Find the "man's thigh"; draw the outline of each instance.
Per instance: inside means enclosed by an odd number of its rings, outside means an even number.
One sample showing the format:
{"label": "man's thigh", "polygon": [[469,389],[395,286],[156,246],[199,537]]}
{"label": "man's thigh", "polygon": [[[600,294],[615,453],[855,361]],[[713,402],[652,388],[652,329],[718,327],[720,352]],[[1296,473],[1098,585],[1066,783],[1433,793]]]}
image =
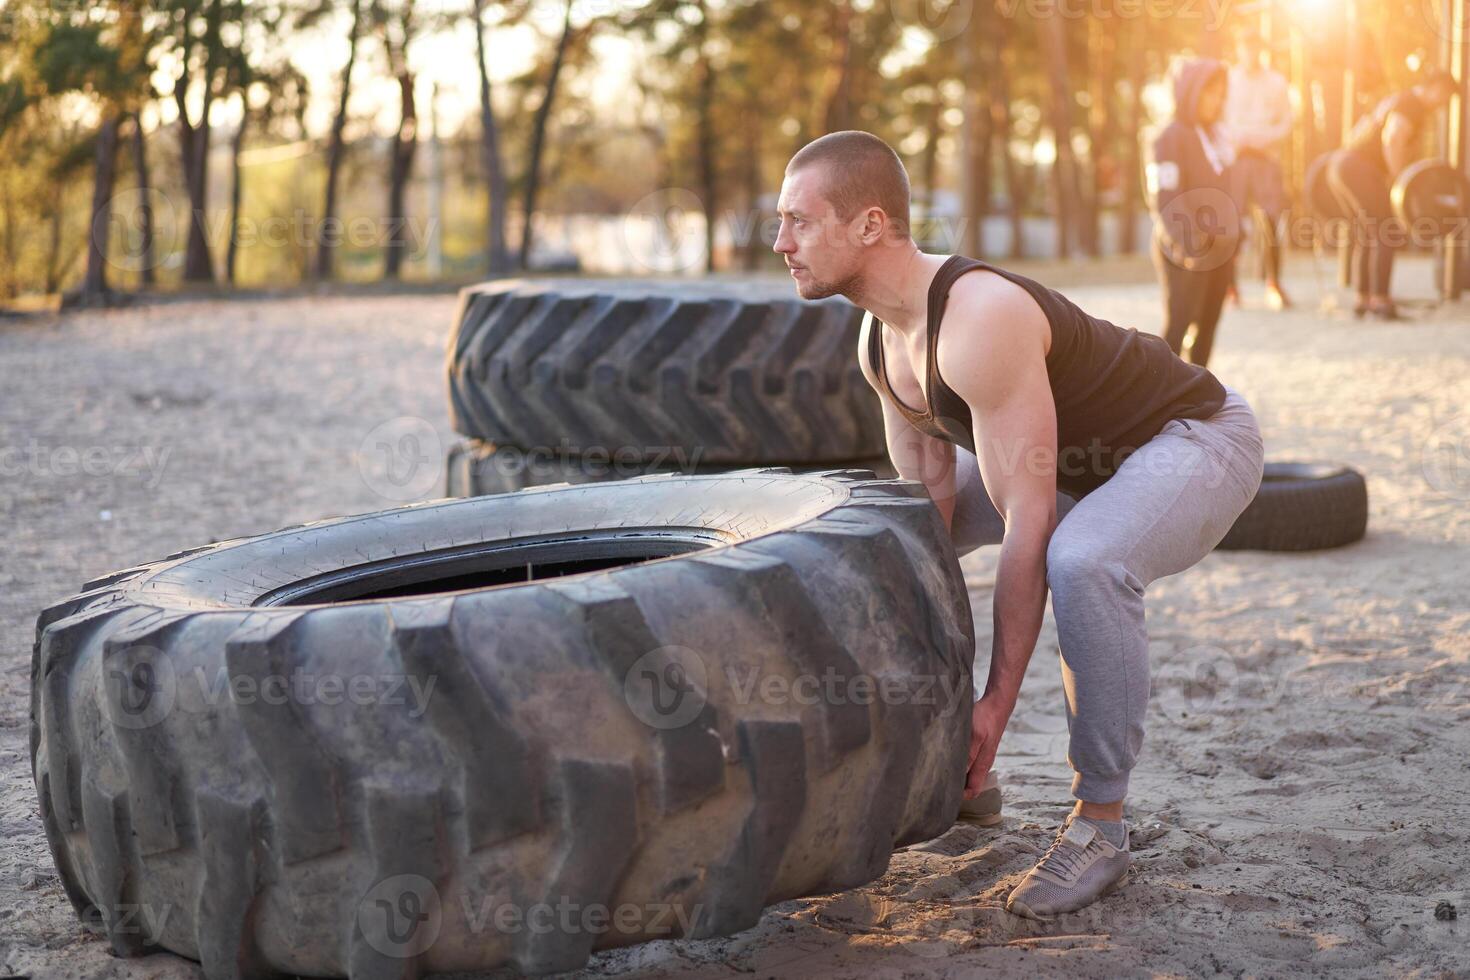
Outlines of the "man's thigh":
{"label": "man's thigh", "polygon": [[1225,406],[1210,420],[1171,420],[1156,436],[1132,454],[1105,484],[1079,501],[1053,534],[1049,558],[1079,558],[1121,562],[1137,588],[1193,566],[1216,546],[1254,496],[1260,484],[1263,451],[1258,428],[1247,404],[1233,391]]}

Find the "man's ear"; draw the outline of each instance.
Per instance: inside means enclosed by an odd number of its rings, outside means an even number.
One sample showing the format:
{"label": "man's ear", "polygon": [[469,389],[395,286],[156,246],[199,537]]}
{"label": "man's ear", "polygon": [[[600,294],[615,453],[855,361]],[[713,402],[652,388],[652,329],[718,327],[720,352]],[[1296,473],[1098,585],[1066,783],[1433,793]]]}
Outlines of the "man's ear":
{"label": "man's ear", "polygon": [[867,209],[864,214],[864,221],[859,234],[861,244],[867,246],[879,243],[890,230],[888,218],[881,208],[875,206]]}

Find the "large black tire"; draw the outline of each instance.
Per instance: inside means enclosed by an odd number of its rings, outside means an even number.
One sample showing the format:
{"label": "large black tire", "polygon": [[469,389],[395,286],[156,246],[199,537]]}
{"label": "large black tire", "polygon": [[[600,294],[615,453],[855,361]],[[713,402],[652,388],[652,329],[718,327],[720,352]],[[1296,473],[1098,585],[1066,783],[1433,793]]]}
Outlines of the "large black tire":
{"label": "large black tire", "polygon": [[1346,467],[1299,463],[1267,463],[1258,494],[1216,548],[1222,550],[1304,551],[1338,547],[1358,541],[1365,535],[1368,517],[1367,485],[1361,473]]}
{"label": "large black tire", "polygon": [[[522,451],[477,440],[465,440],[449,448],[446,461],[445,496],[460,497],[509,492],[554,483],[580,484],[630,478],[657,473],[682,473],[687,475],[728,472],[739,467],[735,464],[717,464],[690,466],[672,457],[661,461],[631,463],[599,457],[591,458],[551,454],[532,456]],[[850,462],[848,468],[872,471],[880,479],[894,479],[898,474],[886,456]],[[832,468],[828,463],[789,467],[795,472],[815,472]]]}
{"label": "large black tire", "polygon": [[922,485],[849,469],[808,476],[773,467],[712,476],[661,476],[414,505],[221,543],[99,578],[40,615],[32,671],[31,762],[55,865],[77,909],[124,956],[160,947],[202,960],[206,976],[400,976],[512,964],[526,973],[575,969],[596,949],[660,938],[720,936],[750,927],[770,902],[857,886],[883,873],[894,847],[942,834],[958,815],[968,747],[974,629],[959,564]]}
{"label": "large black tire", "polygon": [[454,428],[467,436],[526,451],[549,446],[580,455],[592,450],[648,461],[678,448],[702,464],[778,464],[839,463],[886,454],[880,403],[855,359],[862,312],[844,300],[801,301],[790,284],[762,280],[681,282],[576,280],[509,280],[464,289],[447,353],[449,409]]}

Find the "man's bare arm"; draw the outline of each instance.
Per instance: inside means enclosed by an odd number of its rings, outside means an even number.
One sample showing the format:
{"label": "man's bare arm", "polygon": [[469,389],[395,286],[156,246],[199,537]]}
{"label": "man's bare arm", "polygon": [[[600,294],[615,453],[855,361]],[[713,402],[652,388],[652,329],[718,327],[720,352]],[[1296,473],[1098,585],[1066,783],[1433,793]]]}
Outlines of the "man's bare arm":
{"label": "man's bare arm", "polygon": [[889,399],[882,394],[867,355],[868,334],[873,320],[870,316],[865,318],[859,341],[859,363],[868,382],[879,395],[885,427],[885,438],[890,459],[901,478],[923,481],[944,519],[946,528],[952,530],[956,498],[955,464],[956,456],[953,444],[918,431],[899,412]]}
{"label": "man's bare arm", "polygon": [[1005,524],[993,598],[994,627],[989,672],[984,692],[975,707],[967,796],[977,791],[993,761],[998,742],[1013,709],[1042,625],[1047,595],[1046,553],[1056,522],[1056,411],[1045,365],[1046,316],[1028,293],[1010,284],[972,276],[961,279],[952,292],[945,320],[964,327],[940,334],[940,372],[971,408],[977,457],[982,480]]}

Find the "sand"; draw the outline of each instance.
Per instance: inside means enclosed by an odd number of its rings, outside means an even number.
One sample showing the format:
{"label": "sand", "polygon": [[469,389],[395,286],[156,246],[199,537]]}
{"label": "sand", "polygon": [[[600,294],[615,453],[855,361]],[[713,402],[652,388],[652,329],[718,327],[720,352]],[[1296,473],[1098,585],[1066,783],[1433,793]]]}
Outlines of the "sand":
{"label": "sand", "polygon": [[[1148,589],[1154,684],[1145,749],[1132,781],[1133,879],[1126,889],[1085,911],[1042,925],[1007,915],[1003,899],[1048,842],[1071,802],[1056,637],[1049,614],[999,758],[1006,818],[994,829],[963,826],[895,855],[887,874],[863,889],[776,905],[748,932],[721,940],[657,942],[595,956],[586,976],[968,977],[991,971],[1067,975],[1470,975],[1470,316],[1470,305],[1440,308],[1409,324],[1362,323],[1318,312],[1311,266],[1297,262],[1290,284],[1307,309],[1279,315],[1248,308],[1227,313],[1211,368],[1256,407],[1271,459],[1346,462],[1368,474],[1370,535],[1351,548],[1308,554],[1217,553]],[[425,457],[439,460],[451,441],[439,374],[453,297],[421,295],[188,302],[1,324],[0,515],[7,533],[0,588],[0,976],[197,977],[196,965],[168,954],[118,961],[76,921],[51,867],[29,770],[27,677],[35,614],[93,576],[197,544],[315,518],[390,507],[436,474],[388,477],[369,458],[384,433],[416,432]],[[1157,328],[1157,294],[1151,285],[1085,285],[1066,291],[1085,308],[1126,325]],[[995,548],[963,560],[979,639],[977,670],[982,680],[988,655]],[[1403,293],[1428,297],[1428,266],[1410,262],[1400,273]],[[1459,919],[1435,919],[1437,902],[1458,906]]]}

